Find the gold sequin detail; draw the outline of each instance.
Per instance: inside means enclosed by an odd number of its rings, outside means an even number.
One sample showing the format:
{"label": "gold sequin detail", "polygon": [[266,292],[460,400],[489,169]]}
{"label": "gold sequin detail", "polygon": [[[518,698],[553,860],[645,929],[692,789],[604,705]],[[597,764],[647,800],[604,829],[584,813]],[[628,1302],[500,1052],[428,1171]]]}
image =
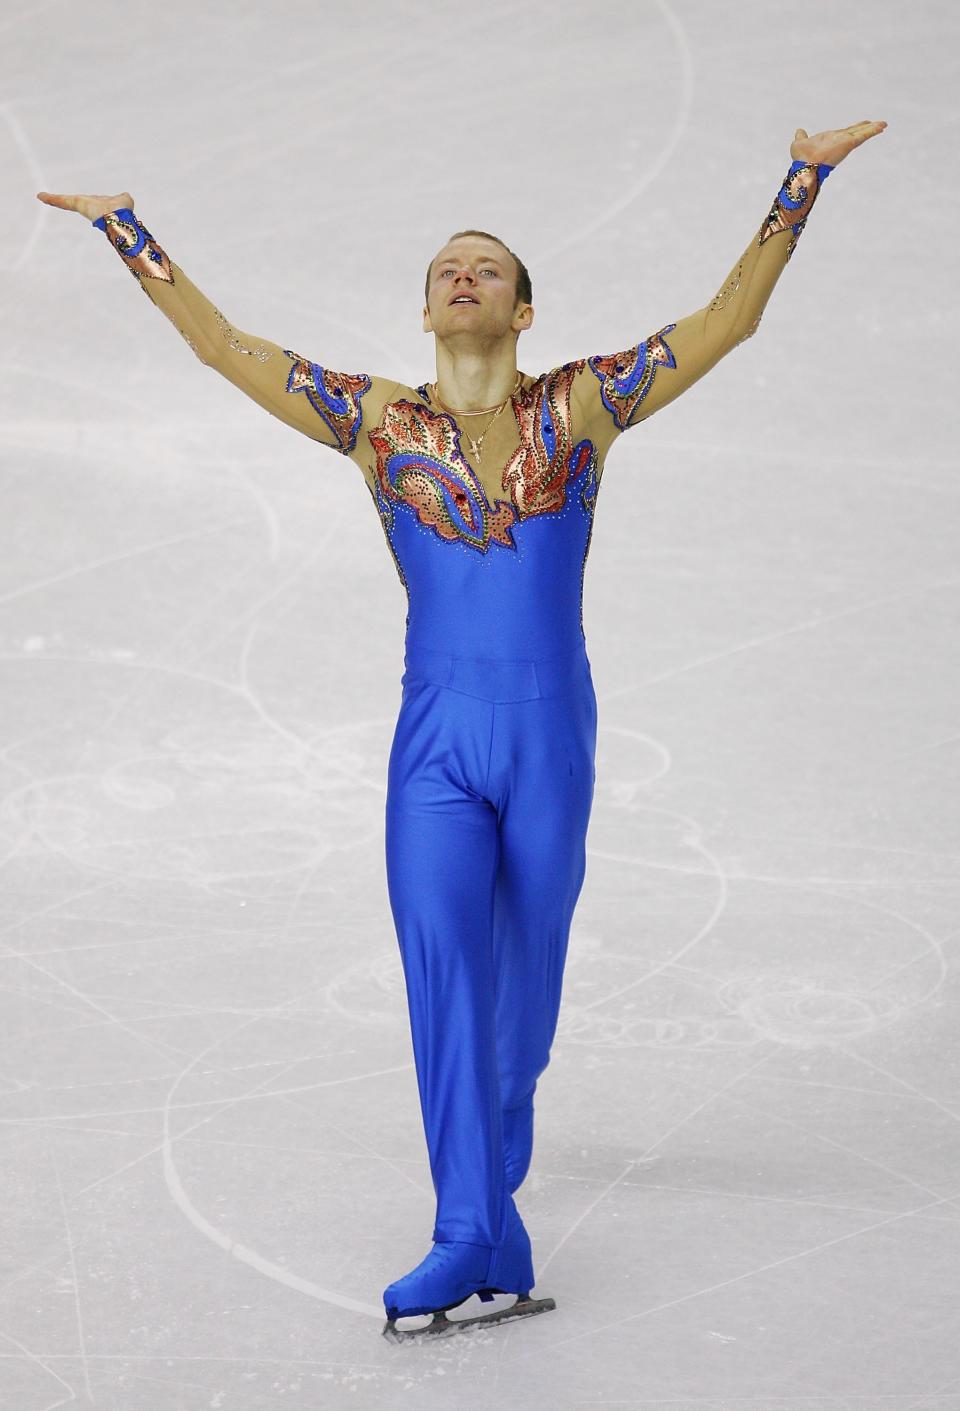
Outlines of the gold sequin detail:
{"label": "gold sequin detail", "polygon": [[[106,234],[111,243],[124,260],[127,266],[138,279],[142,276],[158,279],[171,284],[175,283],[168,257],[141,223],[134,224],[123,219],[112,211],[104,216]],[[128,256],[127,251],[139,244],[141,231],[145,240],[137,256]]]}
{"label": "gold sequin detail", "polygon": [[711,301],[707,307],[711,310],[716,311],[722,309],[730,300],[740,287],[740,282],[743,266],[742,258],[734,274]]}
{"label": "gold sequin detail", "polygon": [[[583,368],[585,359],[565,365],[516,395],[513,404],[521,442],[503,473],[503,482],[522,518],[562,509],[566,499],[566,482],[571,473],[569,459],[573,444],[571,432],[571,391],[574,377]],[[573,475],[579,474],[579,465]]]}
{"label": "gold sequin detail", "polygon": [[676,359],[665,337],[676,327],[675,322],[667,325],[641,343],[616,354],[588,358],[587,364],[601,382],[601,397],[620,431],[632,426],[644,419],[643,415],[634,415],[651,390],[658,368],[676,369]]}
{"label": "gold sequin detail", "polygon": [[202,355],[196,343],[179,325],[173,313],[169,310],[163,309],[162,311],[183,338],[199,360],[206,366],[208,365]]}
{"label": "gold sequin detail", "polygon": [[403,501],[415,511],[418,521],[448,541],[461,541],[486,553],[491,543],[516,548],[513,532],[516,523],[532,516],[562,511],[568,500],[567,484],[583,477],[582,504],[592,517],[599,477],[595,448],[588,438],[574,444],[571,416],[571,395],[574,376],[584,368],[583,359],[560,367],[513,395],[512,402],[521,440],[502,473],[501,484],[510,499],[494,497],[491,504],[476,473],[463,455],[458,424],[451,413],[440,414],[403,398],[386,406],[379,425],[367,434],[377,457],[375,472],[382,501]]}
{"label": "gold sequin detail", "polygon": [[235,330],[229,323],[218,309],[214,308],[214,315],[223,337],[229,347],[237,352],[252,356],[262,363],[266,361],[273,356],[272,351],[264,347],[262,343],[255,349],[247,348],[238,338]]}
{"label": "gold sequin detail", "polygon": [[790,200],[799,204],[794,209],[784,205],[779,192],[760,231],[758,241],[761,246],[773,236],[787,230],[792,232],[786,252],[786,260],[790,259],[818,195],[820,183],[817,165],[811,162],[786,177],[781,190],[785,189]]}
{"label": "gold sequin detail", "polygon": [[517,518],[513,505],[499,499],[490,507],[479,480],[461,452],[457,426],[449,414],[439,415],[405,399],[386,405],[379,425],[367,434],[377,457],[376,474],[383,497],[409,504],[421,522],[446,540],[463,540],[485,551],[492,540],[514,548],[511,527]]}

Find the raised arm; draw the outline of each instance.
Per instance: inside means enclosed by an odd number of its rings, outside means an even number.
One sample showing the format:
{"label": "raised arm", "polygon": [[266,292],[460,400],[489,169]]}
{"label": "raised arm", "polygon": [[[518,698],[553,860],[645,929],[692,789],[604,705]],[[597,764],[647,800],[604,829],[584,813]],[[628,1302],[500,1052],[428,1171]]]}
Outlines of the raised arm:
{"label": "raised arm", "polygon": [[131,209],[117,209],[95,220],[153,303],[173,322],[197,356],[276,417],[320,443],[348,455],[356,449],[362,421],[361,399],[372,391],[375,402],[379,391],[385,403],[396,384],[361,373],[345,373],[321,366],[291,349],[285,349],[267,339],[237,330],[170,258]]}
{"label": "raised arm", "polygon": [[827,176],[848,151],[887,126],[883,123],[866,123],[811,138],[800,128],[790,153],[796,154],[765,218],[714,297],[702,309],[658,330],[639,343],[618,353],[585,358],[575,384],[580,410],[595,438],[607,447],[619,433],[649,418],[697,382],[726,354],[755,333],[773,290],[794,251]]}
{"label": "raised arm", "polygon": [[362,425],[368,424],[374,402],[387,403],[397,383],[365,374],[335,371],[268,340],[236,329],[170,258],[134,212],[132,196],[125,192],[119,198],[53,196],[49,193],[37,193],[42,201],[84,214],[107,238],[149,299],[170,319],[198,358],[283,422],[323,445],[347,455],[359,456],[363,448],[358,445]]}

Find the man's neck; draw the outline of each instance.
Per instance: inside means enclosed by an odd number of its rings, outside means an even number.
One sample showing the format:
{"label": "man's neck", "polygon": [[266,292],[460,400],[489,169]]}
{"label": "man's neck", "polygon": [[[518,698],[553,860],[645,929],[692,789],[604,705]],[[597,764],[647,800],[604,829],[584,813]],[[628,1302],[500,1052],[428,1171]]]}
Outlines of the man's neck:
{"label": "man's neck", "polygon": [[438,342],[436,350],[437,376],[436,381],[439,398],[451,411],[467,413],[497,406],[512,394],[517,378],[516,341],[511,340],[487,349],[454,349]]}

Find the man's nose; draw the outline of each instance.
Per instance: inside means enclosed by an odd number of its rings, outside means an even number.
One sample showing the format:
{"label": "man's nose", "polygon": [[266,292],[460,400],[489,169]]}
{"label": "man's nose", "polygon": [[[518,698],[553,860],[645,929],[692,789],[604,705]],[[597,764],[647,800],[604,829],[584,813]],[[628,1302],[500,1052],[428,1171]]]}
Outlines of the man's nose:
{"label": "man's nose", "polygon": [[455,275],[455,282],[459,280],[465,276],[472,281],[473,279],[472,271],[467,267],[462,267]]}

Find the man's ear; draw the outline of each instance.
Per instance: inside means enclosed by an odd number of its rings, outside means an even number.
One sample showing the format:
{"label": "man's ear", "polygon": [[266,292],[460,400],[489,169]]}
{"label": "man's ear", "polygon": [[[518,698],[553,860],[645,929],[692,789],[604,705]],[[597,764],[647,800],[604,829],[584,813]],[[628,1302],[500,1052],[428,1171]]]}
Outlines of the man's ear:
{"label": "man's ear", "polygon": [[422,327],[424,333],[428,333],[433,332],[428,307],[425,305],[423,309],[423,318]]}

